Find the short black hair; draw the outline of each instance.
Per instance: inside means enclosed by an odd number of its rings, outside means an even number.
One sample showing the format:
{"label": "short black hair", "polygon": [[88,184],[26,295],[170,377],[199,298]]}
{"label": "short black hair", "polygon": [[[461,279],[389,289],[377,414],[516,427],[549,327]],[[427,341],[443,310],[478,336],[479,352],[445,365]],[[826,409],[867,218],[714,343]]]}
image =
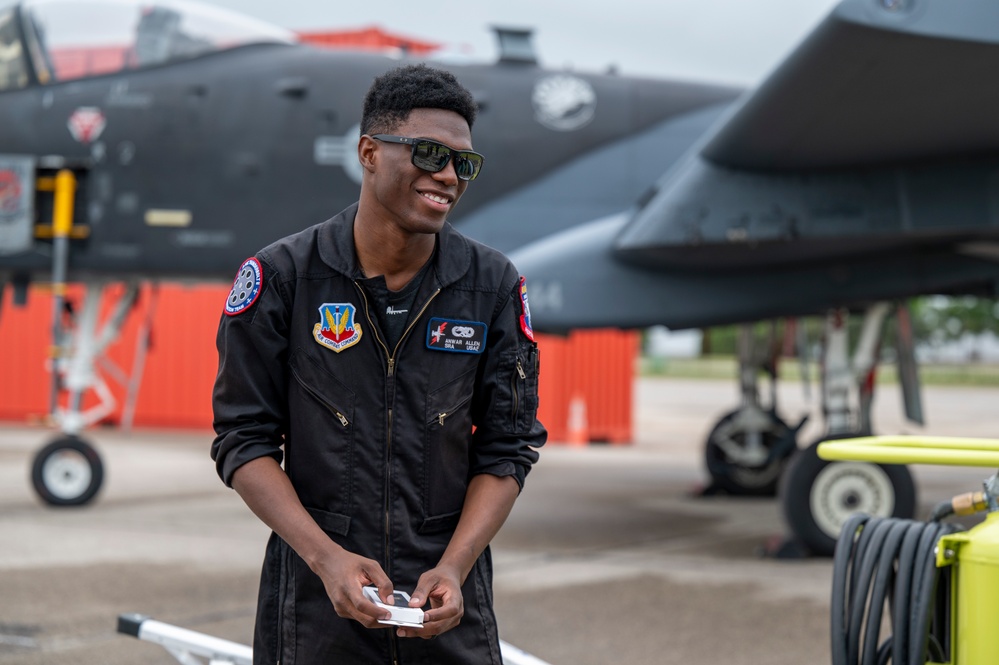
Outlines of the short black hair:
{"label": "short black hair", "polygon": [[421,64],[398,67],[376,78],[367,92],[364,102],[360,130],[360,134],[385,133],[392,131],[400,124],[407,120],[411,111],[417,108],[432,108],[453,111],[464,117],[470,129],[475,119],[477,110],[476,104],[470,92],[460,84],[452,73]]}

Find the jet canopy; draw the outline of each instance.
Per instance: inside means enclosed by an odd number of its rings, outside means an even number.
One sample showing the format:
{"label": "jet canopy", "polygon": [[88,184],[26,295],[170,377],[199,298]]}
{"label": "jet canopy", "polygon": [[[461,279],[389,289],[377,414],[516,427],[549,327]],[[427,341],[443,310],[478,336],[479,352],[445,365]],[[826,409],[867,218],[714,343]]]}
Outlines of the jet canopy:
{"label": "jet canopy", "polygon": [[23,87],[33,83],[45,84],[165,64],[254,43],[291,43],[296,40],[293,33],[270,24],[223,9],[180,0],[27,0],[19,5],[0,10],[0,91]]}

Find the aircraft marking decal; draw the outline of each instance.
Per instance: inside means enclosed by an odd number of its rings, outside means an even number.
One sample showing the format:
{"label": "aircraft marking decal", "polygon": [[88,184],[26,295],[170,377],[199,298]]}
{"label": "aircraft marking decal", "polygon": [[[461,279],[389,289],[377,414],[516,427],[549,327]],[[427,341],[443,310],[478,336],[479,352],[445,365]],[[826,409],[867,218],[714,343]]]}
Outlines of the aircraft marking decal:
{"label": "aircraft marking decal", "polygon": [[19,174],[13,169],[4,169],[0,171],[0,213],[7,215],[19,212],[23,206],[24,199],[23,194],[24,190],[22,184]]}
{"label": "aircraft marking decal", "polygon": [[519,318],[521,330],[530,341],[534,342],[535,338],[531,322],[531,318],[526,285],[526,278],[521,275],[519,285],[519,291],[521,302],[521,307],[522,311]]}
{"label": "aircraft marking decal", "polygon": [[262,286],[262,266],[256,258],[250,257],[240,266],[232,288],[227,298],[224,311],[228,316],[235,316],[245,311],[254,304],[259,296]]}
{"label": "aircraft marking decal", "polygon": [[78,107],[71,115],[68,120],[67,127],[75,140],[84,144],[88,144],[98,139],[106,127],[106,119],[100,108],[94,107]]}
{"label": "aircraft marking decal", "polygon": [[591,84],[580,77],[564,74],[557,74],[540,79],[535,84],[531,99],[534,107],[536,120],[544,126],[557,131],[571,131],[579,129],[588,124],[594,117],[597,99],[595,90]]}
{"label": "aircraft marking decal", "polygon": [[463,353],[481,354],[485,350],[487,329],[486,323],[440,318],[432,318],[428,324],[426,343],[426,347],[432,350]]}
{"label": "aircraft marking decal", "polygon": [[340,166],[351,180],[360,185],[363,174],[363,170],[358,159],[357,150],[360,137],[360,124],[355,124],[342,136],[317,136],[314,142],[313,155],[316,165]]}
{"label": "aircraft marking decal", "polygon": [[321,345],[338,353],[358,343],[362,335],[361,325],[355,322],[356,306],[350,303],[325,303],[318,308],[320,321],[313,328],[314,339]]}
{"label": "aircraft marking decal", "polygon": [[10,255],[29,250],[33,244],[34,195],[35,185],[34,179],[35,161],[30,157],[11,155],[0,155],[0,256]]}

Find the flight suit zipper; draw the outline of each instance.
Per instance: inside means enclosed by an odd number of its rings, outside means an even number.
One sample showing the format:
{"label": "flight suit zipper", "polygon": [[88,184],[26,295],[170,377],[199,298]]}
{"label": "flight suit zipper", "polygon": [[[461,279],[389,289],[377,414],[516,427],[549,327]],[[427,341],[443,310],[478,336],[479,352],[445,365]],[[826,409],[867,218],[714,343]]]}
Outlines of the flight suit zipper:
{"label": "flight suit zipper", "polygon": [[304,382],[296,370],[292,368],[292,372],[301,386],[311,395],[331,412],[339,421],[343,427],[349,426],[350,422],[346,417],[315,390]]}
{"label": "flight suit zipper", "polygon": [[430,420],[428,424],[432,424],[436,421],[443,428],[446,418],[447,418],[460,410],[471,399],[472,395],[469,394],[456,404],[448,408],[446,411],[440,412],[435,417]]}
{"label": "flight suit zipper", "polygon": [[[513,422],[515,426],[519,414],[520,398],[520,393],[517,378],[511,375],[511,381],[513,408]],[[516,370],[521,381],[526,381],[527,375],[523,367],[519,354],[516,360]]]}
{"label": "flight suit zipper", "polygon": [[[385,558],[383,564],[386,575],[391,568],[390,549],[390,503],[393,411],[391,406],[394,400],[394,378],[396,362],[395,358],[402,343],[432,302],[441,291],[440,287],[430,296],[420,309],[417,314],[403,332],[391,353],[381,336],[370,315],[370,309],[368,300],[363,288],[355,280],[354,284],[361,296],[364,305],[365,315],[369,325],[374,333],[375,338],[383,350],[387,360],[387,378],[388,382],[387,411],[386,460],[384,483],[384,546]],[[391,642],[393,663],[398,663],[396,638],[393,633]]]}

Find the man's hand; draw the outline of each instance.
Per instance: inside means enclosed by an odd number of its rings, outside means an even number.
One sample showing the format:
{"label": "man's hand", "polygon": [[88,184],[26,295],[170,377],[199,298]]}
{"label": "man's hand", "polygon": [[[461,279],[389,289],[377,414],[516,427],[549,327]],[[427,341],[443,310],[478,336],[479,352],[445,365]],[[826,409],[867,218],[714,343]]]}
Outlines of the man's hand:
{"label": "man's hand", "polygon": [[390,619],[390,613],[376,605],[365,597],[362,590],[363,586],[375,586],[383,603],[392,604],[393,584],[377,562],[339,548],[313,566],[313,570],[321,578],[328,596],[338,616],[357,621],[368,628],[386,628],[391,626],[378,623],[379,619]]}
{"label": "man's hand", "polygon": [[458,625],[464,613],[463,599],[459,572],[444,566],[439,566],[422,574],[411,597],[410,607],[422,607],[429,601],[431,608],[424,613],[424,627],[419,629],[404,627],[400,627],[397,632],[398,637],[418,637],[430,639],[451,629]]}
{"label": "man's hand", "polygon": [[438,565],[422,575],[412,595],[410,607],[422,607],[428,600],[432,608],[425,613],[423,629],[400,628],[397,633],[400,637],[413,637],[432,638],[453,628],[460,622],[464,612],[461,584],[471,572],[476,561],[507,517],[519,493],[519,485],[512,476],[500,477],[482,474],[472,478],[467,489],[462,513],[455,531]]}
{"label": "man's hand", "polygon": [[367,585],[376,586],[383,601],[392,597],[393,585],[378,563],[345,550],[322,531],[303,506],[288,477],[272,457],[262,457],[250,461],[237,469],[233,477],[232,485],[255,514],[291,546],[321,579],[337,614],[342,617],[356,620],[370,628],[383,628],[376,620],[388,618],[389,612],[380,608],[363,596],[362,588]]}

